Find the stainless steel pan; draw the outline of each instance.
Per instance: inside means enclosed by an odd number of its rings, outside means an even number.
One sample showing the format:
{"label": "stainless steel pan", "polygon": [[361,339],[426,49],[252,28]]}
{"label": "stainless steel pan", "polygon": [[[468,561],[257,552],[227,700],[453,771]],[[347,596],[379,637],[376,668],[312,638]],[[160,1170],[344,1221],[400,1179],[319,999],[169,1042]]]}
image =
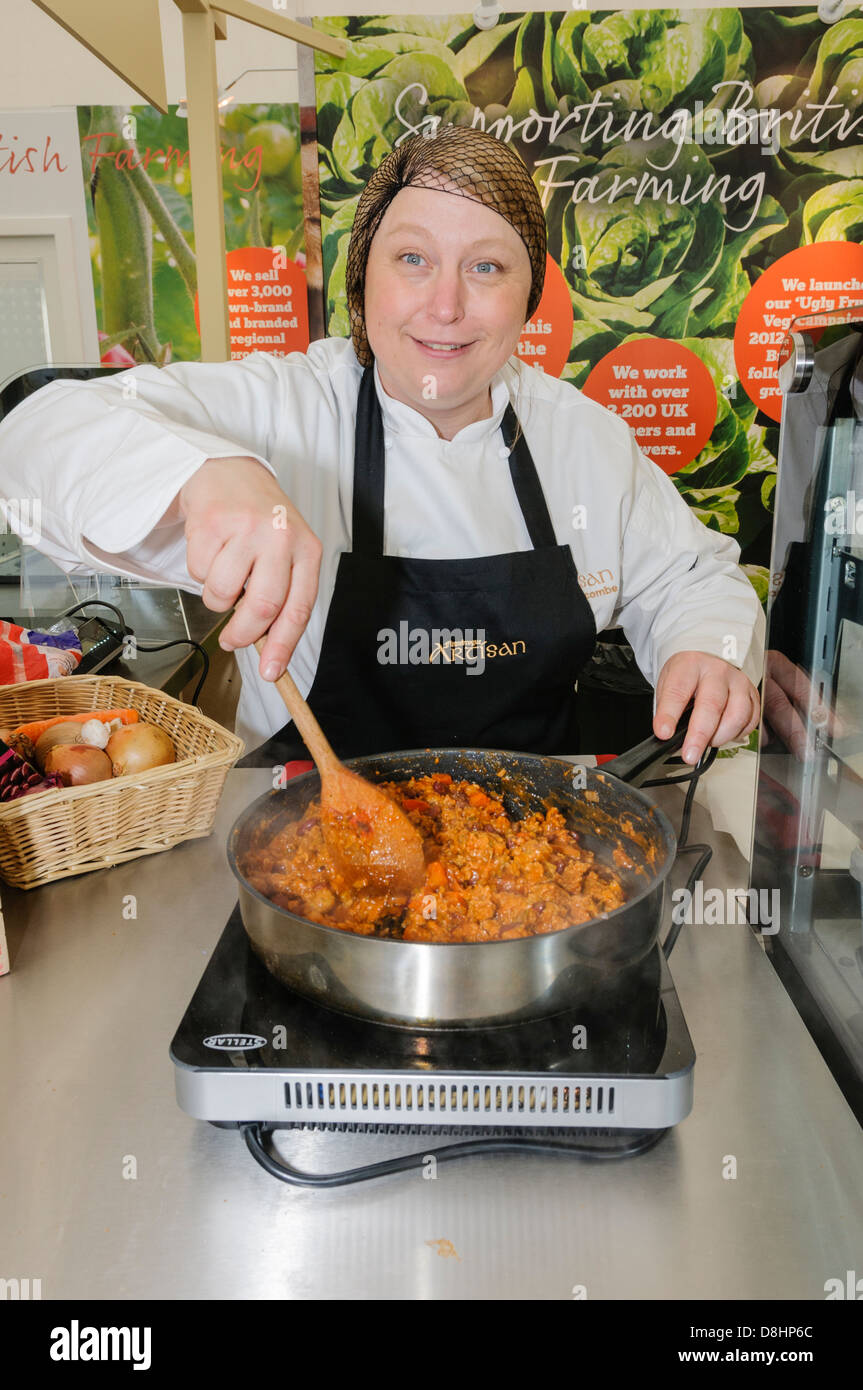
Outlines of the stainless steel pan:
{"label": "stainless steel pan", "polygon": [[[479,783],[502,798],[508,812],[516,817],[549,804],[559,807],[583,844],[618,875],[627,890],[627,903],[612,912],[551,934],[507,941],[455,944],[407,942],[385,936],[364,936],[310,922],[271,902],[247,882],[239,866],[260,836],[271,836],[282,824],[297,819],[321,786],[316,772],[310,772],[257,799],[239,816],[229,835],[228,859],[238,881],[241,915],[253,949],[271,973],[286,986],[333,1009],[377,1021],[415,1028],[455,1028],[514,1022],[550,1015],[599,988],[612,976],[641,960],[655,943],[661,921],[665,881],[675,857],[676,839],[669,821],[647,795],[623,780],[636,778],[682,743],[683,727],[667,742],[651,738],[613,761],[614,772],[586,769],[584,787],[573,786],[573,764],[548,756],[471,749],[416,750],[357,758],[346,764],[372,780],[389,781],[442,772]],[[619,846],[634,867],[622,871],[612,857]]]}

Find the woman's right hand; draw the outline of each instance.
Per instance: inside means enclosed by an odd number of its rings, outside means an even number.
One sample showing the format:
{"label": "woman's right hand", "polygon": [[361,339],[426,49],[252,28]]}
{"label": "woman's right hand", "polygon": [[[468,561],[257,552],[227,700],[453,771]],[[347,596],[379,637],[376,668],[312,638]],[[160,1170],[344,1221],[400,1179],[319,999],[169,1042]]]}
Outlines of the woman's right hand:
{"label": "woman's right hand", "polygon": [[316,597],[322,545],[263,464],[247,456],[207,460],[182,487],[175,502],[185,525],[188,574],[203,584],[202,601],[209,608],[220,613],[238,605],[220,637],[220,645],[227,650],[249,646],[259,637],[268,634],[258,667],[263,678],[274,681],[284,670],[310,618]]}

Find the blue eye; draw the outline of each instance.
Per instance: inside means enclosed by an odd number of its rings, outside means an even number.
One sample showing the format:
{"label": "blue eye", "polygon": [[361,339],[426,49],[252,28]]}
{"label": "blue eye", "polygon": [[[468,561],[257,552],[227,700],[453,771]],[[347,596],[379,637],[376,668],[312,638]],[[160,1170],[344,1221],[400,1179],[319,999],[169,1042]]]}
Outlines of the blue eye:
{"label": "blue eye", "polygon": [[419,253],[405,253],[403,259],[405,259],[409,264],[416,265],[420,263],[422,259]]}
{"label": "blue eye", "polygon": [[486,267],[492,270],[496,270],[498,268],[495,263],[487,261],[477,263],[477,268],[480,269],[483,267]]}

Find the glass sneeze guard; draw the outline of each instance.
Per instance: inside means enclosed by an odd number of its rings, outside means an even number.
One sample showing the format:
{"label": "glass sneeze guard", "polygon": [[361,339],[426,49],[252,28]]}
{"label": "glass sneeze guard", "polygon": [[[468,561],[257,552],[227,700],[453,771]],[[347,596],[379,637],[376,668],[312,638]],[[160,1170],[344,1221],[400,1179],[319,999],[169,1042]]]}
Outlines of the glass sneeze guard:
{"label": "glass sneeze guard", "polygon": [[794,321],[779,357],[783,403],[777,480],[755,821],[750,889],[779,893],[779,931],[763,937],[765,948],[859,1119],[863,1122],[863,303],[841,313],[810,315]]}

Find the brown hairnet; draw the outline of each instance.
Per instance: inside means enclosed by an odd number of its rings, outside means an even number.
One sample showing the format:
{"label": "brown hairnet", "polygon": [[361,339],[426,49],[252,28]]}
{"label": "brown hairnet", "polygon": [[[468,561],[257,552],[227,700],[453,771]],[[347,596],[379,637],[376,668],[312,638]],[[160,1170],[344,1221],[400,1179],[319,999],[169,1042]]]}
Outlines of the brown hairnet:
{"label": "brown hairnet", "polygon": [[358,201],[349,246],[346,273],[346,289],[352,339],[357,358],[364,367],[371,364],[374,356],[367,339],[364,312],[365,273],[372,240],[385,213],[396,194],[407,185],[431,188],[474,199],[501,215],[521,237],[529,255],[533,280],[525,319],[529,319],[539,304],[545,275],[547,235],[545,217],[537,189],[520,155],[488,132],[454,125],[432,136],[411,136],[388,154],[372,176]]}

